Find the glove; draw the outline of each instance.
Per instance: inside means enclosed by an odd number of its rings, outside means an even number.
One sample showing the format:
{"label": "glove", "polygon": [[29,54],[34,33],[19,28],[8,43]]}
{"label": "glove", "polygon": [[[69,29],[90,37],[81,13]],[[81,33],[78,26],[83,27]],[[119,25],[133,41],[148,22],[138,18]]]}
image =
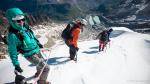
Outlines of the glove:
{"label": "glove", "polygon": [[40,46],[38,47],[43,48],[43,45],[41,44],[38,45]]}
{"label": "glove", "polygon": [[76,47],[76,51],[80,50],[78,49],[80,48]]}
{"label": "glove", "polygon": [[23,71],[19,65],[17,65],[16,67],[15,65],[15,70],[21,73],[22,71],[23,73]]}
{"label": "glove", "polygon": [[75,48],[73,44],[70,44],[69,47],[71,48]]}

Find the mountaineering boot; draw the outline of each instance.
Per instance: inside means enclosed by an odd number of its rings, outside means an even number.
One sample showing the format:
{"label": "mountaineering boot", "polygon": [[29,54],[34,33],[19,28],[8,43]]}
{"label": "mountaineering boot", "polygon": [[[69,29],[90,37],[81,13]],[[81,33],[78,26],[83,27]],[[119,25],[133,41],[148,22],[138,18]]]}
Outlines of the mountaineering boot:
{"label": "mountaineering boot", "polygon": [[74,60],[74,57],[72,56],[70,56],[70,60]]}
{"label": "mountaineering boot", "polygon": [[99,53],[101,51],[100,47],[99,49]]}
{"label": "mountaineering boot", "polygon": [[101,52],[102,51],[100,46],[99,48],[99,52]]}
{"label": "mountaineering boot", "polygon": [[38,79],[37,84],[51,84],[51,82],[44,80],[39,80]]}
{"label": "mountaineering boot", "polygon": [[35,78],[39,76],[40,72],[41,71],[37,71],[34,76]]}
{"label": "mountaineering boot", "polygon": [[46,84],[51,84],[51,82],[46,81]]}

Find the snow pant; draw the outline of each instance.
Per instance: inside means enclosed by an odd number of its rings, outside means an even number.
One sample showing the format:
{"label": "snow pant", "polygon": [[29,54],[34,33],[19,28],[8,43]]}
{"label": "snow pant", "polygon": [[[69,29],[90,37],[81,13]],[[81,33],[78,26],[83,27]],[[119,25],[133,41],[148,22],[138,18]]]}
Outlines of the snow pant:
{"label": "snow pant", "polygon": [[39,74],[44,66],[45,66],[45,67],[41,75],[39,80],[37,81],[43,81],[39,84],[44,84],[44,81],[45,83],[48,76],[49,71],[49,67],[45,61],[44,62],[44,58],[43,58],[41,53],[40,52],[36,54],[35,54],[32,56],[27,58],[28,61],[35,65],[36,65],[37,72],[39,72]]}
{"label": "snow pant", "polygon": [[108,42],[99,40],[99,52],[104,50],[104,49],[107,44],[107,43]]}
{"label": "snow pant", "polygon": [[64,40],[66,45],[69,47],[69,52],[71,61],[72,60],[74,60],[74,58],[77,53],[77,48],[70,44],[69,44],[68,40]]}
{"label": "snow pant", "polygon": [[70,48],[69,51],[70,55],[70,59],[73,60],[74,60],[75,55],[77,54],[77,49],[73,46],[68,47]]}

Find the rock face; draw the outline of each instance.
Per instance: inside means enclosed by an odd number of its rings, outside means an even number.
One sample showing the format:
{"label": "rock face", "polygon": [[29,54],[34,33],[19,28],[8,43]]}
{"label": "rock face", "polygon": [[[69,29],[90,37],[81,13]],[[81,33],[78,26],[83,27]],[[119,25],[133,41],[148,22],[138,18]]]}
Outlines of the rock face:
{"label": "rock face", "polygon": [[0,42],[0,47],[1,45],[0,50],[0,59],[6,59],[7,51],[7,45],[3,44],[5,43]]}
{"label": "rock face", "polygon": [[114,20],[122,19],[126,19],[133,16],[134,14],[136,17],[136,19],[149,19],[150,13],[150,1],[148,0],[1,0],[0,3],[0,9],[4,10],[4,11],[9,8],[12,7],[16,6],[20,8],[26,12],[29,12],[36,15],[41,14],[49,16],[51,18],[53,18],[61,20],[65,20],[71,18],[82,16],[84,16],[87,14],[101,13],[102,14]]}
{"label": "rock face", "polygon": [[146,19],[146,16],[148,20],[149,19],[150,7],[149,8],[150,4],[150,1],[148,0],[124,0],[120,2],[117,9],[112,10],[110,13],[113,13],[108,15],[112,15],[111,16],[118,19],[123,18],[125,19],[130,18],[135,15],[137,17],[134,19]]}

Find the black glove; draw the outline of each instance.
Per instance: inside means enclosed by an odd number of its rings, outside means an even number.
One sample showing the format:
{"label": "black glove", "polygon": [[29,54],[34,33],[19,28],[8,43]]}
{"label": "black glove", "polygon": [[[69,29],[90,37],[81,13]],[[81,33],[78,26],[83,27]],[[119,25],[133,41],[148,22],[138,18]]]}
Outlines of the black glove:
{"label": "black glove", "polygon": [[22,71],[23,73],[23,71],[19,65],[17,65],[16,67],[15,65],[15,70],[21,73]]}
{"label": "black glove", "polygon": [[38,45],[40,46],[38,47],[43,48],[43,45],[41,44]]}
{"label": "black glove", "polygon": [[80,50],[78,49],[80,48],[76,47],[76,51]]}
{"label": "black glove", "polygon": [[72,44],[70,44],[69,46],[70,48],[74,48],[76,47]]}

